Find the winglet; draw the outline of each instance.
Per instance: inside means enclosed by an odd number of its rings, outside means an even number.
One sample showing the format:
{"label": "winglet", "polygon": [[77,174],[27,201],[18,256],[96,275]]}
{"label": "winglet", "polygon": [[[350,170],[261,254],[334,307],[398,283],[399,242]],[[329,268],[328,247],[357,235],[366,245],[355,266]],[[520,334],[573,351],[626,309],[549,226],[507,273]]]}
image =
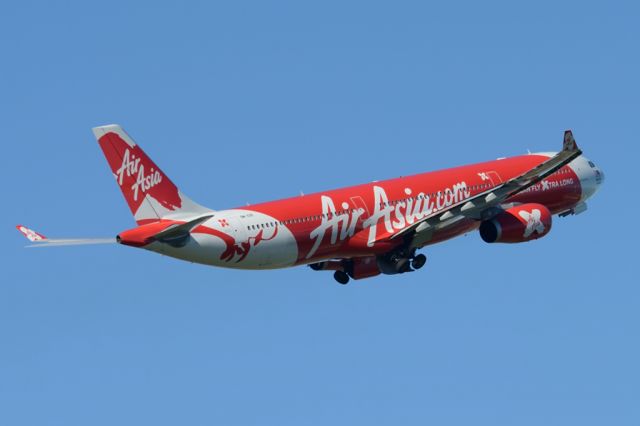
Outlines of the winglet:
{"label": "winglet", "polygon": [[33,230],[26,227],[22,225],[17,225],[16,228],[17,229],[28,239],[32,242],[36,242],[45,241],[47,238],[41,234],[38,233]]}
{"label": "winglet", "polygon": [[571,130],[565,130],[564,135],[563,150],[568,151],[577,151],[578,149],[576,142],[574,138]]}

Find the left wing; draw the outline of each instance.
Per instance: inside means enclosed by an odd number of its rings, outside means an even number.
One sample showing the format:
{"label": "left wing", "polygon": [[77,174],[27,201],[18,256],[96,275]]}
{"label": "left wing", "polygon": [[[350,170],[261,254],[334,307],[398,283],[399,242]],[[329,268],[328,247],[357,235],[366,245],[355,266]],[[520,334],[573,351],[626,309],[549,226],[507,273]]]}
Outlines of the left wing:
{"label": "left wing", "polygon": [[499,205],[503,203],[509,198],[542,180],[578,157],[582,152],[577,146],[571,131],[567,130],[564,135],[563,149],[559,153],[526,172],[472,198],[462,201],[419,221],[387,238],[391,240],[402,236],[407,237],[412,236],[411,245],[415,247],[420,247],[430,240],[434,231],[439,231],[452,225],[461,220],[468,218],[479,220],[484,220],[496,213],[499,209]]}
{"label": "left wing", "polygon": [[48,247],[57,246],[80,245],[107,244],[112,243],[116,243],[116,238],[84,239],[50,239],[35,231],[22,225],[17,225],[16,227],[32,244],[25,247]]}

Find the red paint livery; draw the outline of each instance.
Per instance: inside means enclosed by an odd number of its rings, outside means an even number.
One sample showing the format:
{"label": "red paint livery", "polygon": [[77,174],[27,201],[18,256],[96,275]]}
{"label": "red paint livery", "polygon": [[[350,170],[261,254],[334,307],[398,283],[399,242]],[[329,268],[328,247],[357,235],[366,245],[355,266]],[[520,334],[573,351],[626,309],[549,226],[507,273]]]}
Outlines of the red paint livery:
{"label": "red paint livery", "polygon": [[[543,237],[551,230],[553,214],[563,216],[580,213],[586,209],[585,200],[595,193],[603,181],[604,175],[592,162],[582,156],[570,131],[565,132],[563,148],[559,153],[531,154],[448,169],[227,210],[215,211],[201,206],[188,199],[118,125],[96,127],[94,131],[116,180],[139,226],[118,235],[116,242],[203,264],[243,269],[266,269],[308,264],[313,270],[331,270],[339,283],[346,284],[350,278],[360,279],[382,274],[399,274],[422,268],[427,258],[416,250],[479,228],[481,236],[487,242],[524,242]],[[88,243],[82,240],[50,240],[24,227],[18,228],[38,246],[54,245],[61,242]]]}

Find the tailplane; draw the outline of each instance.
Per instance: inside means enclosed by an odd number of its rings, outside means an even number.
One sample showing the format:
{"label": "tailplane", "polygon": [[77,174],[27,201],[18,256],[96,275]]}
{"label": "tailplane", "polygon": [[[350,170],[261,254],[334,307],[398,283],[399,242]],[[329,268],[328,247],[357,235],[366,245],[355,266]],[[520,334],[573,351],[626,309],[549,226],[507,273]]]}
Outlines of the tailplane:
{"label": "tailplane", "polygon": [[164,219],[182,219],[213,211],[195,203],[183,194],[176,186],[130,137],[119,125],[108,125],[93,128],[94,134],[108,162],[117,183],[136,221],[140,225]]}

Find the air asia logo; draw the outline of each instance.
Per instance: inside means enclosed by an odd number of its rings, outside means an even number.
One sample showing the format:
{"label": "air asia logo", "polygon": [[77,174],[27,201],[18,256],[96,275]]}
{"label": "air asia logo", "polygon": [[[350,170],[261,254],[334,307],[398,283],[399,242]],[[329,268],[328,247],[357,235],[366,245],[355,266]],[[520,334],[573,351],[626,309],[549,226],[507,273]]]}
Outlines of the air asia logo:
{"label": "air asia logo", "polygon": [[183,205],[177,188],[143,151],[140,147],[132,143],[128,143],[116,133],[110,131],[99,139],[100,145],[108,161],[115,178],[132,212],[137,215],[139,207],[145,199],[153,198],[161,206],[153,205],[153,209],[157,211],[157,207],[162,207],[172,212]]}
{"label": "air asia logo", "polygon": [[[369,230],[367,246],[372,247],[376,240],[379,222],[383,222],[386,232],[390,234],[403,229],[422,219],[470,197],[470,193],[465,182],[459,182],[450,187],[431,195],[421,192],[413,197],[411,188],[405,188],[406,199],[391,204],[384,189],[378,186],[373,186],[374,198],[374,212],[362,222],[362,227]],[[313,256],[322,242],[326,233],[331,232],[331,245],[354,235],[358,221],[362,219],[365,212],[364,209],[351,209],[347,202],[341,203],[342,212],[337,212],[334,202],[329,196],[321,196],[322,210],[322,220],[319,226],[311,231],[310,238],[315,240],[313,245],[306,257],[307,259]]]}
{"label": "air asia logo", "polygon": [[524,238],[527,238],[533,234],[534,232],[538,234],[543,234],[545,230],[545,226],[541,220],[541,211],[538,209],[532,209],[531,213],[523,210],[523,211],[518,212],[519,216],[527,222],[525,231],[523,235]]}
{"label": "air asia logo", "polygon": [[145,168],[144,164],[141,164],[141,158],[137,158],[131,154],[129,149],[127,149],[124,155],[122,163],[120,167],[116,172],[116,176],[119,184],[122,187],[124,174],[128,177],[135,175],[135,180],[130,189],[133,191],[133,200],[136,201],[138,200],[139,191],[145,193],[150,189],[161,182],[162,182],[162,176],[159,171],[151,167],[149,174],[145,174]]}

